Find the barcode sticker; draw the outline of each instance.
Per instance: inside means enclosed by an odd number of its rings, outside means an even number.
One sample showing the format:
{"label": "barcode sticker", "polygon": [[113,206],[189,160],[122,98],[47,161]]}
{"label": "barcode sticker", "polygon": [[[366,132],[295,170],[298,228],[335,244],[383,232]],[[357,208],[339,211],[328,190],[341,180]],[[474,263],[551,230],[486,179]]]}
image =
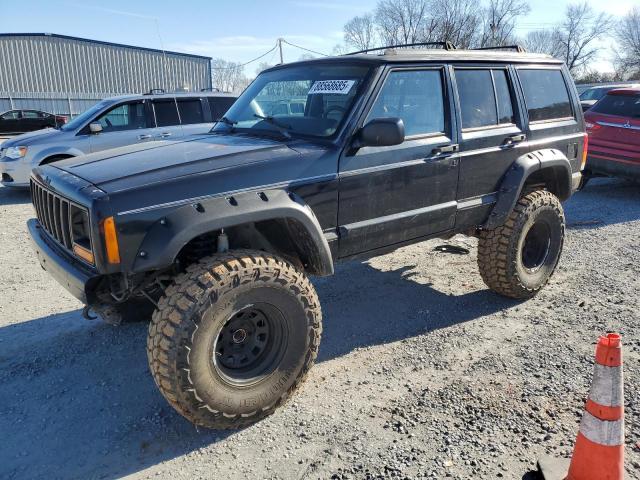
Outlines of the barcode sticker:
{"label": "barcode sticker", "polygon": [[325,80],[321,81],[316,81],[308,92],[311,96],[311,94],[339,94],[344,95],[348,94],[355,83],[355,80]]}

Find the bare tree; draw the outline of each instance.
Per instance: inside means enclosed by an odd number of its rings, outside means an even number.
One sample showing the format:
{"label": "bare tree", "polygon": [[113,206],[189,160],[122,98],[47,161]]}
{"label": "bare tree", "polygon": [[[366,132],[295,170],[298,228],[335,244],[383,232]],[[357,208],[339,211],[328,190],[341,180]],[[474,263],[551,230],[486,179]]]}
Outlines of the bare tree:
{"label": "bare tree", "polygon": [[427,8],[427,0],[380,0],[377,5],[374,15],[375,22],[382,44],[386,45],[415,43],[423,40],[424,30],[425,15]]}
{"label": "bare tree", "polygon": [[482,11],[477,0],[433,0],[432,7],[432,16],[429,24],[434,25],[433,33],[438,40],[445,41],[449,41],[461,48],[468,48],[476,44],[477,36],[481,22],[481,17]]}
{"label": "bare tree", "polygon": [[615,52],[616,56],[616,66],[620,73],[626,76],[640,77],[640,7],[636,6],[617,23],[614,29],[614,38],[617,40],[618,46]]}
{"label": "bare tree", "polygon": [[567,7],[565,18],[559,27],[557,36],[560,47],[561,57],[565,62],[572,73],[579,72],[589,65],[596,57],[601,48],[599,41],[607,35],[612,26],[612,19],[607,13],[596,14],[588,2],[580,4],[572,4]]}
{"label": "bare tree", "polygon": [[534,30],[529,32],[523,40],[525,49],[530,52],[547,54],[555,57],[559,57],[562,55],[562,51],[558,36],[559,34],[557,30],[551,29],[545,29],[541,30]]}
{"label": "bare tree", "polygon": [[373,48],[376,43],[376,28],[373,15],[369,13],[364,15],[355,17],[348,21],[344,26],[344,40],[345,44],[357,50],[363,50]]}
{"label": "bare tree", "polygon": [[212,83],[214,87],[226,92],[241,92],[248,85],[250,81],[246,76],[242,64],[228,61],[219,58],[212,61]]}
{"label": "bare tree", "polygon": [[527,0],[490,0],[488,6],[484,11],[484,21],[482,35],[480,42],[480,46],[501,46],[516,43],[514,32],[518,17],[529,14],[530,8]]}

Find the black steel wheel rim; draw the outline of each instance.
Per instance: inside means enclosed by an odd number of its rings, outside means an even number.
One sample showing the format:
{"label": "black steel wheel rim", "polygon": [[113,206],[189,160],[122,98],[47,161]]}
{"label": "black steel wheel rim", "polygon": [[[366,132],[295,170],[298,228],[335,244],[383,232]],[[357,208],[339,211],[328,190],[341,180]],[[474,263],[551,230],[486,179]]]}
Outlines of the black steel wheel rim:
{"label": "black steel wheel rim", "polygon": [[288,333],[284,316],[275,306],[264,303],[259,303],[246,306],[233,313],[222,327],[213,345],[212,363],[214,368],[225,381],[233,385],[248,385],[256,383],[265,378],[275,371],[281,360],[285,350]]}
{"label": "black steel wheel rim", "polygon": [[525,237],[521,254],[523,266],[528,270],[535,271],[543,265],[549,255],[551,243],[551,229],[547,222],[543,221],[537,221],[530,228]]}

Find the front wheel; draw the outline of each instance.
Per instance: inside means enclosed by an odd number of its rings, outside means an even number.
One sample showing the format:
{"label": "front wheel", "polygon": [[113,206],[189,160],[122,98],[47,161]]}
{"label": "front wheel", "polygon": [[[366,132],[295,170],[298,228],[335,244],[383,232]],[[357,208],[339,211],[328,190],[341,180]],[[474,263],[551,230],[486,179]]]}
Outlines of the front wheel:
{"label": "front wheel", "polygon": [[557,266],[563,246],[565,227],[565,219],[563,209],[557,197],[548,191],[539,190],[530,193],[520,198],[504,225],[497,228],[480,232],[478,251],[478,262],[480,273],[485,283],[493,290],[505,296],[518,299],[531,298],[545,285]]}
{"label": "front wheel", "polygon": [[197,425],[221,429],[238,428],[269,415],[288,398],[303,380],[316,358],[321,334],[321,310],[315,290],[306,276],[281,258],[258,251],[235,251],[209,257],[189,267],[186,273],[179,276],[160,301],[150,325],[147,350],[151,372],[162,394],[177,411]]}

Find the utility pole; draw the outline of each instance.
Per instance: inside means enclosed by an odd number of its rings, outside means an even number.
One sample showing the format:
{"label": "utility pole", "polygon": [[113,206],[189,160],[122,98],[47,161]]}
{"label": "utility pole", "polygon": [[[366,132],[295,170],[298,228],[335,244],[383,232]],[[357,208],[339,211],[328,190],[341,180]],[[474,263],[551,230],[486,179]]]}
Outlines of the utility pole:
{"label": "utility pole", "polygon": [[282,44],[283,40],[282,38],[278,38],[277,42],[278,44],[280,59],[280,64],[283,64],[283,53]]}

